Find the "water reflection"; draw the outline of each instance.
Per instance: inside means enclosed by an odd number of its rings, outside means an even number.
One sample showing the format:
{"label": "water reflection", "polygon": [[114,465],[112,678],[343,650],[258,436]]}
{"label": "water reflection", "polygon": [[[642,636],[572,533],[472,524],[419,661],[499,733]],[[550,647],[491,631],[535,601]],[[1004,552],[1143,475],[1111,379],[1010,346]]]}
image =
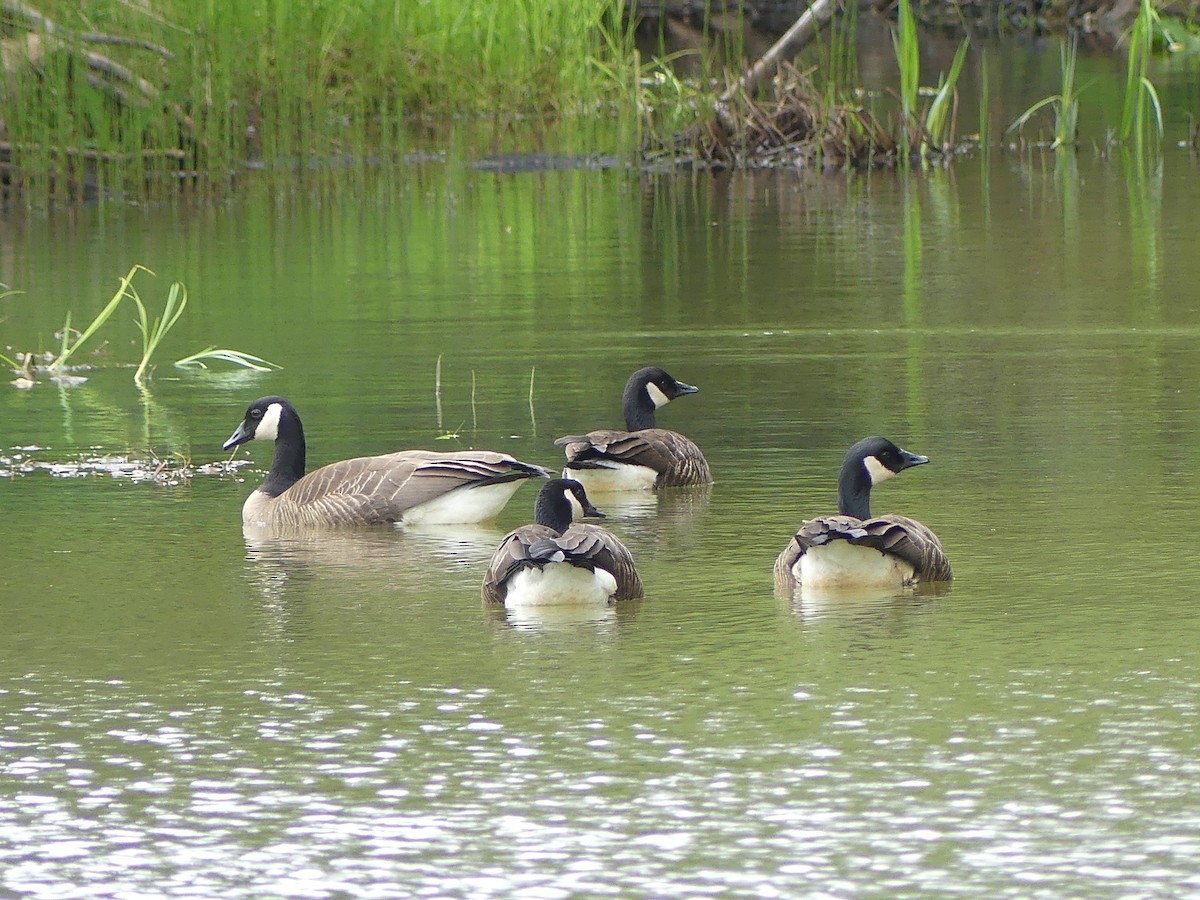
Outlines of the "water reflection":
{"label": "water reflection", "polygon": [[675,557],[691,545],[698,530],[702,530],[712,497],[713,485],[701,485],[658,492],[629,492],[597,494],[604,502],[592,500],[608,517],[604,524],[622,537],[636,560],[646,558]]}
{"label": "water reflection", "polygon": [[361,572],[385,572],[390,575],[412,570],[425,574],[431,564],[443,567],[469,565],[487,561],[505,533],[494,526],[478,525],[427,526],[401,530],[394,527],[330,529],[295,528],[283,526],[242,525],[248,560],[265,565],[310,566],[324,568],[348,568]]}
{"label": "water reflection", "polygon": [[[484,607],[486,617],[492,622],[512,627],[516,630],[529,632],[568,629],[581,626],[605,626],[618,627],[630,624],[639,614],[645,602],[641,600],[633,600],[601,606],[583,603],[573,604],[555,604],[511,608],[488,605]],[[602,632],[609,629],[601,628]]]}
{"label": "water reflection", "polygon": [[397,589],[428,585],[431,576],[468,568],[482,571],[505,533],[497,528],[481,525],[427,526],[402,530],[392,527],[319,530],[273,526],[243,525],[243,534],[251,579],[264,599],[276,599],[289,581],[322,573],[353,580],[343,583],[343,590],[352,591],[354,582],[369,590],[383,583]]}
{"label": "water reflection", "polygon": [[790,588],[778,585],[775,592],[787,605],[793,615],[802,620],[812,622],[819,620],[841,618],[861,620],[884,616],[899,610],[920,608],[938,599],[948,596],[952,588],[953,582],[939,582],[897,589],[891,588],[805,588],[802,584]]}

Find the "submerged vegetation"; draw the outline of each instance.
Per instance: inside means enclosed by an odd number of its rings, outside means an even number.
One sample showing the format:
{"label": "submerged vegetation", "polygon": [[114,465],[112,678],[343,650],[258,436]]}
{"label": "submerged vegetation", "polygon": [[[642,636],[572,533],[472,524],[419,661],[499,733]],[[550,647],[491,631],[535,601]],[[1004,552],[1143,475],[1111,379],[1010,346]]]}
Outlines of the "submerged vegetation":
{"label": "submerged vegetation", "polygon": [[[649,51],[635,12],[645,5],[619,0],[425,0],[419,3],[365,0],[289,4],[258,0],[232,4],[162,0],[150,6],[122,0],[0,0],[0,181],[14,185],[28,198],[142,195],[148,189],[225,193],[248,168],[291,176],[313,169],[348,168],[401,161],[426,131],[454,119],[484,119],[501,135],[515,123],[602,116],[626,120],[629,147],[649,148],[649,158],[722,166],[812,162],[839,165],[896,164],[945,157],[988,137],[987,96],[981,96],[979,134],[969,139],[959,134],[958,77],[975,62],[965,40],[932,85],[921,85],[918,15],[938,5],[898,0],[894,36],[898,92],[866,99],[860,89],[856,37],[859,4],[818,0],[807,9],[811,21],[802,39],[743,77],[719,75],[725,65],[741,66],[738,30],[703,27],[703,41],[721,32],[720,46],[686,50],[694,74],[681,75],[660,34],[659,52]],[[1135,141],[1163,130],[1162,109],[1147,65],[1157,47],[1196,52],[1200,40],[1184,22],[1162,16],[1154,0],[1141,0],[1136,21],[1123,42],[1128,61],[1125,107],[1114,137]],[[1074,49],[1063,53],[1064,90],[1033,105],[1016,124],[1021,132],[1046,108],[1056,112],[1052,146],[1072,145],[1077,120]],[[806,42],[817,48],[798,62],[794,53]]]}

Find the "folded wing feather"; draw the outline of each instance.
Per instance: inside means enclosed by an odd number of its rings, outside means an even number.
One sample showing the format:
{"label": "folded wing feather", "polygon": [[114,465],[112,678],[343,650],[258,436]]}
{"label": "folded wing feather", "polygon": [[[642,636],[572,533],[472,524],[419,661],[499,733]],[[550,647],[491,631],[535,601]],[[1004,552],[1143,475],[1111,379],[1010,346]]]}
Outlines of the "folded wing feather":
{"label": "folded wing feather", "polygon": [[794,582],[795,565],[809,548],[820,546],[835,540],[846,540],[855,545],[867,546],[902,559],[913,567],[915,581],[942,581],[952,579],[952,569],[935,534],[920,522],[903,516],[887,515],[861,520],[851,516],[835,515],[806,521],[776,560],[775,575],[778,584]]}
{"label": "folded wing feather", "polygon": [[488,451],[470,451],[446,454],[431,451],[411,450],[389,454],[345,460],[318,469],[298,481],[279,498],[276,517],[280,524],[367,524],[399,521],[405,512],[458,488],[528,477],[541,473],[505,454]]}

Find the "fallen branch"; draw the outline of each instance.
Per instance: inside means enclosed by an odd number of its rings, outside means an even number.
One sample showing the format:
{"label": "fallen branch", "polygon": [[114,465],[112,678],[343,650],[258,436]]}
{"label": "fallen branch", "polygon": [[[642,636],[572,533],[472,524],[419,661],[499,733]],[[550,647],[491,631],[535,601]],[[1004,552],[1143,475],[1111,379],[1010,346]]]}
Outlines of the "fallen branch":
{"label": "fallen branch", "polygon": [[52,156],[59,155],[94,161],[125,161],[138,157],[148,160],[160,158],[184,161],[189,155],[183,150],[174,148],[158,149],[145,149],[139,152],[132,153],[68,147],[49,146],[37,144],[19,143],[0,141],[0,154],[25,153],[47,153]]}
{"label": "fallen branch", "polygon": [[[144,40],[94,32],[79,33],[63,26],[19,0],[0,0],[0,10],[15,20],[23,20],[33,39],[38,38],[45,46],[38,50],[43,54],[48,47],[76,55],[87,65],[86,79],[95,89],[114,95],[119,102],[131,106],[144,106],[160,97],[161,89],[128,67],[102,54],[80,49],[81,44],[102,44],[131,47],[149,51],[166,60],[174,60],[174,55],[164,47]],[[194,129],[194,122],[178,103],[170,103],[170,108],[180,125],[189,131]],[[129,85],[133,90],[121,86]]]}
{"label": "fallen branch", "polygon": [[93,43],[132,47],[149,51],[168,61],[175,59],[175,55],[166,48],[148,41],[120,36],[93,32],[85,32],[78,35],[79,40],[84,43]]}
{"label": "fallen branch", "polygon": [[763,56],[736,82],[730,85],[716,102],[716,115],[723,125],[732,132],[737,129],[729,107],[733,100],[740,95],[752,95],[756,88],[774,76],[782,63],[789,61],[832,19],[835,7],[835,0],[816,0]]}

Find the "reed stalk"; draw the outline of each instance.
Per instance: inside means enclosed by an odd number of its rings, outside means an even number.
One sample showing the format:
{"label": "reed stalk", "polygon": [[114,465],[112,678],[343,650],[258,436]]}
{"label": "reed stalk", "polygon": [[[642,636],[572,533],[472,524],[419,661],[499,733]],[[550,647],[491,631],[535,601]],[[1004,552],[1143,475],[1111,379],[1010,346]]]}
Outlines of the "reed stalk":
{"label": "reed stalk", "polygon": [[1078,126],[1078,90],[1075,85],[1077,62],[1077,39],[1073,37],[1060,45],[1060,92],[1037,101],[1024,111],[1008,129],[1020,132],[1032,117],[1041,110],[1048,107],[1054,109],[1055,119],[1053,149],[1075,145]]}
{"label": "reed stalk", "polygon": [[531,429],[533,437],[537,437],[537,431],[536,418],[534,404],[534,389],[536,366],[532,366],[531,371],[528,395],[528,405],[531,421]]}
{"label": "reed stalk", "polygon": [[978,132],[979,136],[979,145],[984,154],[988,153],[991,141],[990,124],[990,68],[988,52],[985,48],[980,57],[980,80]]}
{"label": "reed stalk", "polygon": [[[1131,136],[1140,142],[1149,133],[1161,138],[1163,131],[1162,111],[1157,92],[1148,75],[1155,34],[1160,28],[1160,19],[1153,0],[1141,0],[1138,14],[1128,33],[1128,46],[1125,91],[1120,131],[1122,139],[1129,140]],[[1154,115],[1153,121],[1148,118],[1152,110]],[[1149,126],[1152,121],[1155,127],[1152,132]]]}
{"label": "reed stalk", "polygon": [[59,354],[47,367],[52,371],[61,371],[75,352],[109,320],[131,288],[132,280],[138,271],[151,272],[141,265],[134,265],[125,276],[120,279],[120,286],[114,295],[73,343],[70,342],[71,327],[70,329],[71,315],[69,310],[66,315],[66,322],[63,329],[61,346]]}
{"label": "reed stalk", "polygon": [[[135,265],[120,280],[118,290],[84,330],[72,342],[71,311],[66,312],[59,353],[46,369],[54,374],[62,372],[74,354],[109,321],[123,300],[129,300],[135,304],[135,323],[142,337],[142,355],[133,377],[134,383],[141,387],[154,354],[162,341],[179,320],[187,307],[188,299],[186,288],[179,282],[171,284],[162,314],[152,318],[132,281],[139,271],[154,274],[144,266]],[[281,368],[275,364],[254,355],[241,351],[211,346],[204,350],[176,361],[175,365],[181,367],[196,366],[207,369],[206,362],[222,361],[259,371]],[[17,366],[6,357],[0,357],[1,361]]]}
{"label": "reed stalk", "polygon": [[151,324],[145,306],[136,290],[130,285],[127,295],[135,304],[137,312],[136,323],[142,336],[143,348],[142,357],[134,375],[135,384],[141,384],[151,358],[163,338],[177,322],[187,306],[187,292],[181,283],[175,282],[170,287],[163,314],[155,317]]}
{"label": "reed stalk", "polygon": [[898,7],[898,29],[893,34],[893,43],[899,70],[899,93],[901,104],[901,148],[904,159],[908,158],[910,148],[919,141],[916,118],[920,73],[919,45],[916,20],[910,0],[900,0]]}
{"label": "reed stalk", "polygon": [[435,402],[436,424],[437,429],[441,431],[443,427],[443,419],[441,395],[441,368],[442,356],[440,353],[436,359],[435,368]]}
{"label": "reed stalk", "polygon": [[956,85],[964,64],[968,47],[968,40],[963,40],[957,49],[949,71],[939,75],[939,82],[933,99],[925,116],[924,129],[930,140],[938,150],[944,151],[956,142],[955,126],[957,102]]}

